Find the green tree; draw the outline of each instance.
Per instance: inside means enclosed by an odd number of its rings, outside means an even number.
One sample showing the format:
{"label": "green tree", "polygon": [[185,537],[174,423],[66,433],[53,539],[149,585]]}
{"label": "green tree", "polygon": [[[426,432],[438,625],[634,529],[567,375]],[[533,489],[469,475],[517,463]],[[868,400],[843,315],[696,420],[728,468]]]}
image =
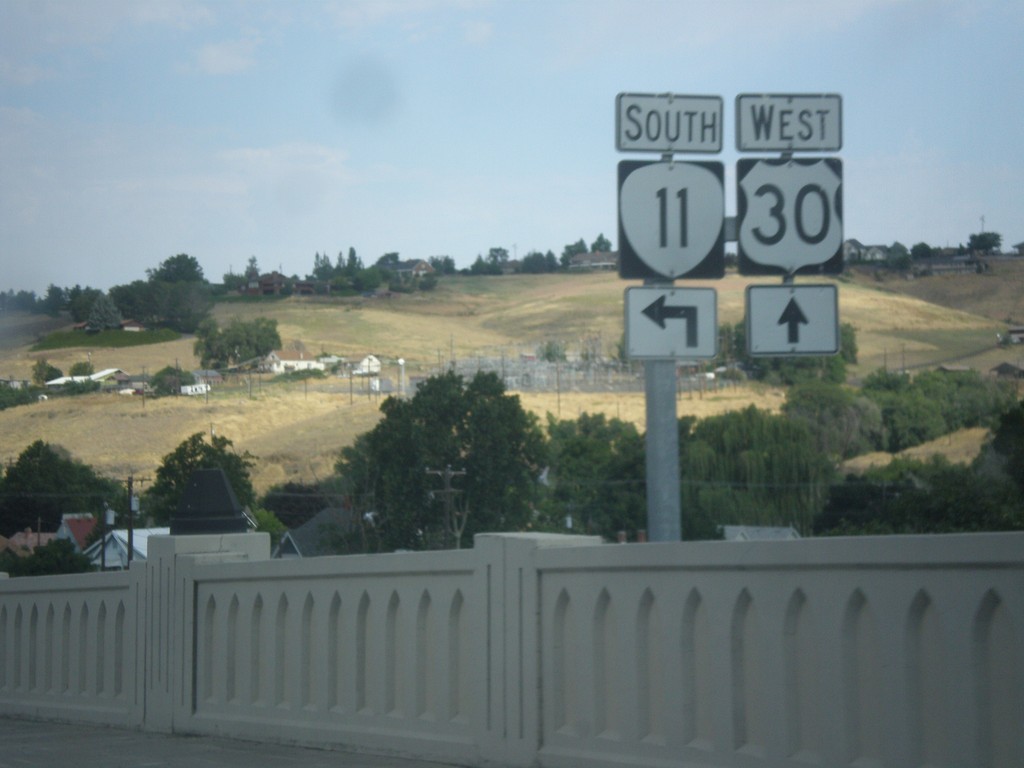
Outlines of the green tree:
{"label": "green tree", "polygon": [[932,257],[934,252],[933,248],[924,242],[919,242],[911,247],[910,252],[911,259],[916,262],[926,260]]}
{"label": "green tree", "polygon": [[603,414],[583,414],[577,420],[557,420],[549,414],[547,427],[549,458],[547,480],[549,489],[542,506],[546,518],[545,527],[555,531],[565,531],[565,518],[572,518],[573,531],[603,535],[605,539],[614,541],[618,531],[634,532],[646,528],[645,471],[645,449],[643,437],[631,423],[606,418]]}
{"label": "green tree", "polygon": [[822,381],[809,381],[792,387],[787,393],[787,398],[782,410],[785,415],[804,424],[817,440],[819,450],[837,466],[843,460],[874,449],[881,441],[881,412],[878,406],[867,398],[855,395],[852,391],[838,385]]}
{"label": "green tree", "polygon": [[809,532],[813,518],[821,508],[834,472],[833,462],[819,448],[818,440],[803,422],[783,415],[774,415],[751,406],[744,410],[704,419],[698,422],[680,419],[680,455],[683,509],[711,518],[719,525],[734,524],[780,526],[793,524],[803,533]]}
{"label": "green tree", "polygon": [[887,260],[887,265],[892,269],[903,271],[909,269],[911,265],[911,257],[910,253],[905,246],[898,242],[894,242],[889,248]]}
{"label": "green tree", "polygon": [[559,264],[553,253],[549,251],[545,254],[538,251],[533,251],[524,256],[521,262],[521,272],[531,274],[537,274],[554,272],[558,270]]}
{"label": "green tree", "polygon": [[95,373],[94,367],[90,361],[77,361],[69,368],[69,376],[77,377],[84,376],[90,376]]}
{"label": "green tree", "polygon": [[180,254],[165,259],[156,269],[147,269],[148,280],[155,282],[182,283],[206,283],[203,271],[197,260],[193,257],[186,254]]}
{"label": "green tree", "polygon": [[38,386],[44,386],[46,382],[64,376],[62,371],[49,363],[45,358],[38,358],[34,364],[32,370],[32,382]]}
{"label": "green tree", "polygon": [[87,322],[87,328],[92,331],[100,331],[108,329],[119,329],[123,319],[114,301],[106,294],[100,293],[94,300],[89,311]]}
{"label": "green tree", "polygon": [[43,546],[36,548],[28,557],[20,557],[9,551],[0,554],[0,571],[6,572],[12,577],[85,573],[93,570],[90,559],[81,553],[77,553],[71,541],[64,539],[55,539]]}
{"label": "green tree", "polygon": [[556,340],[547,340],[540,345],[537,350],[538,359],[548,363],[563,362],[566,360],[566,351],[564,343]]}
{"label": "green tree", "polygon": [[156,395],[160,396],[179,395],[181,391],[181,387],[195,383],[195,379],[191,372],[182,370],[175,366],[166,366],[153,374],[150,380],[150,385]]}
{"label": "green tree", "polygon": [[1003,459],[1006,473],[1018,486],[1021,494],[1024,494],[1024,399],[1017,405],[1006,410],[1000,418],[999,423],[994,432],[991,445],[992,449]]}
{"label": "green tree", "polygon": [[827,503],[815,524],[815,533],[830,535],[873,534],[923,534],[1015,530],[1024,529],[1024,505],[1007,477],[996,478],[977,471],[975,467],[951,464],[943,456],[935,456],[926,462],[898,457],[885,467],[870,469],[863,477],[851,476],[830,489]]}
{"label": "green tree", "polygon": [[272,548],[278,544],[282,536],[287,530],[286,526],[280,521],[272,511],[257,506],[252,510],[252,514],[256,522],[256,532],[265,532],[269,534]]}
{"label": "green tree", "polygon": [[981,233],[970,234],[968,242],[968,249],[972,252],[984,254],[998,254],[1001,248],[1002,237],[999,233],[991,232],[979,232]]}
{"label": "green tree", "polygon": [[436,273],[443,275],[452,275],[456,273],[455,263],[453,258],[444,254],[443,256],[433,256],[429,257],[428,262],[435,270]]}
{"label": "green tree", "polygon": [[201,322],[196,330],[196,339],[193,345],[194,354],[199,357],[204,367],[219,368],[234,364],[238,364],[264,357],[272,351],[281,348],[281,340],[277,328],[277,320],[270,318],[260,317],[247,322],[235,317],[223,330],[213,318],[207,318]]}
{"label": "green tree", "polygon": [[605,253],[613,251],[612,244],[602,233],[598,235],[597,239],[590,245],[590,251],[596,253]]}
{"label": "green tree", "polygon": [[77,323],[88,321],[94,302],[104,294],[100,290],[88,287],[82,288],[79,284],[67,290],[67,307],[72,320]]}
{"label": "green tree", "polygon": [[244,506],[253,508],[256,498],[249,471],[254,464],[254,457],[247,452],[240,453],[234,452],[232,440],[220,435],[213,435],[207,443],[205,433],[195,433],[180,444],[170,453],[164,456],[156,474],[156,479],[147,492],[144,506],[159,524],[167,524],[176,511],[182,494],[193,472],[198,469],[219,468],[223,470],[239,502]]}
{"label": "green tree", "polygon": [[[536,481],[544,456],[544,440],[535,418],[523,409],[517,397],[506,394],[499,378],[493,373],[479,373],[468,382],[451,372],[424,381],[411,400],[387,399],[381,407],[383,418],[372,431],[359,436],[352,447],[344,448],[336,467],[346,484],[348,493],[374,524],[373,546],[386,550],[435,548],[457,542],[453,516],[446,517],[446,509],[465,520],[463,535],[468,538],[481,531],[525,530],[531,519],[533,502],[537,494]],[[450,469],[456,474],[449,478],[451,495],[441,478],[428,472]]]}
{"label": "green tree", "polygon": [[147,281],[137,280],[129,284],[114,286],[109,290],[108,294],[123,318],[133,319],[147,325],[157,325],[163,319],[158,315],[155,299],[155,284]]}
{"label": "green tree", "polygon": [[9,536],[15,532],[41,524],[43,530],[54,531],[59,525],[63,513],[88,511],[99,515],[107,502],[114,509],[125,506],[124,493],[118,482],[100,477],[88,466],[69,457],[66,451],[38,439],[23,450],[14,463],[7,467],[0,487],[0,535]]}
{"label": "green tree", "polygon": [[335,269],[326,253],[322,256],[317,252],[314,257],[314,263],[313,270],[311,274],[312,279],[326,282],[331,280],[336,274]]}
{"label": "green tree", "polygon": [[573,256],[583,254],[588,252],[586,243],[582,238],[574,243],[567,244],[564,248],[560,258],[560,262],[563,269],[568,269],[571,263]]}
{"label": "green tree", "polygon": [[40,304],[42,311],[51,316],[56,317],[66,308],[67,302],[67,296],[65,290],[53,284],[49,284],[45,296],[41,299]]}

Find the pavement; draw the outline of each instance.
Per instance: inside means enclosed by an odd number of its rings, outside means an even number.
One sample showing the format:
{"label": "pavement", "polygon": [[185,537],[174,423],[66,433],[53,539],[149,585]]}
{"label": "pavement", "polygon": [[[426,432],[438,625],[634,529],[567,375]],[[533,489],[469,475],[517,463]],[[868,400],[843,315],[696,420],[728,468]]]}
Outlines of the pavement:
{"label": "pavement", "polygon": [[340,751],[241,741],[201,736],[168,735],[87,725],[74,725],[0,717],[0,768],[133,768],[436,768],[451,768],[435,762],[412,759],[394,758]]}

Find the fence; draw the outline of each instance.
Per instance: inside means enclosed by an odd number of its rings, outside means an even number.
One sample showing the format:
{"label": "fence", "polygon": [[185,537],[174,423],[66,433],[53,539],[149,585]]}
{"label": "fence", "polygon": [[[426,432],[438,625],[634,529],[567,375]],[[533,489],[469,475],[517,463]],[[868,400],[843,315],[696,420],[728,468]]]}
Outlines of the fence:
{"label": "fence", "polygon": [[498,534],[477,536],[474,550],[270,561],[265,535],[154,537],[149,560],[121,573],[0,580],[0,714],[406,754],[466,765],[549,766],[607,765],[722,766],[858,765],[1013,766],[1024,764],[1024,533],[786,541],[603,545],[592,537]]}

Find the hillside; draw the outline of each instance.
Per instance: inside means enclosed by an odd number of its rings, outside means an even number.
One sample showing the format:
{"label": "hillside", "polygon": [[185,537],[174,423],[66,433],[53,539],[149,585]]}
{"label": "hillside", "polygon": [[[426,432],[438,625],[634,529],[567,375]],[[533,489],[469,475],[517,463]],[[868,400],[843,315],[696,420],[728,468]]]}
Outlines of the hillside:
{"label": "hillside", "polygon": [[[330,352],[356,360],[371,352],[384,360],[384,376],[398,381],[397,358],[404,358],[407,377],[428,376],[451,361],[487,357],[515,360],[547,341],[561,341],[573,355],[584,338],[595,339],[608,356],[622,338],[622,293],[628,285],[614,274],[458,278],[446,280],[432,293],[337,301],[294,299],[218,303],[214,314],[220,322],[264,316],[276,319],[284,346],[304,348],[311,353]],[[258,377],[232,379],[209,398],[167,398],[159,400],[99,395],[50,401],[0,412],[0,461],[10,462],[35,438],[63,446],[76,458],[115,478],[129,473],[151,477],[162,458],[190,434],[214,430],[257,458],[254,477],[259,490],[286,480],[312,481],[331,472],[338,450],[377,422],[379,397],[351,388],[347,379],[275,385]],[[1004,326],[983,314],[945,307],[844,277],[840,285],[840,319],[856,327],[861,358],[852,375],[862,376],[886,363],[890,368],[961,360],[985,370],[1005,358],[1005,351],[993,349],[994,334]],[[45,319],[10,315],[0,318],[0,377],[29,378],[33,363],[41,356],[64,370],[90,355],[94,367],[151,372],[176,363],[186,370],[198,367],[190,338],[153,346],[124,349],[69,349],[40,353],[31,351],[30,342],[53,326]],[[642,392],[593,394],[575,392],[523,393],[524,405],[542,418],[548,413],[570,419],[587,410],[629,420],[644,428],[644,402]],[[678,413],[702,416],[752,404],[774,409],[782,403],[782,393],[750,387],[679,398]],[[730,274],[724,280],[691,283],[718,289],[719,325],[742,320],[745,289],[753,280]]]}

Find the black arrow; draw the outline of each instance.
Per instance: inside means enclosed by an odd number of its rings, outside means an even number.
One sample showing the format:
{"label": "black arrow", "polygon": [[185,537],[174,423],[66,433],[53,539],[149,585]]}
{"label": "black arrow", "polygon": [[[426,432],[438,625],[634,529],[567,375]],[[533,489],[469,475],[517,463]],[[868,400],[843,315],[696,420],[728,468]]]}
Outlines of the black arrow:
{"label": "black arrow", "polygon": [[666,306],[666,297],[662,294],[651,304],[641,311],[661,328],[666,329],[666,319],[683,319],[687,321],[686,347],[696,347],[698,335],[697,330],[697,306]]}
{"label": "black arrow", "polygon": [[793,344],[799,343],[799,324],[808,324],[808,320],[795,300],[791,298],[779,319],[777,325],[788,324],[788,343]]}

